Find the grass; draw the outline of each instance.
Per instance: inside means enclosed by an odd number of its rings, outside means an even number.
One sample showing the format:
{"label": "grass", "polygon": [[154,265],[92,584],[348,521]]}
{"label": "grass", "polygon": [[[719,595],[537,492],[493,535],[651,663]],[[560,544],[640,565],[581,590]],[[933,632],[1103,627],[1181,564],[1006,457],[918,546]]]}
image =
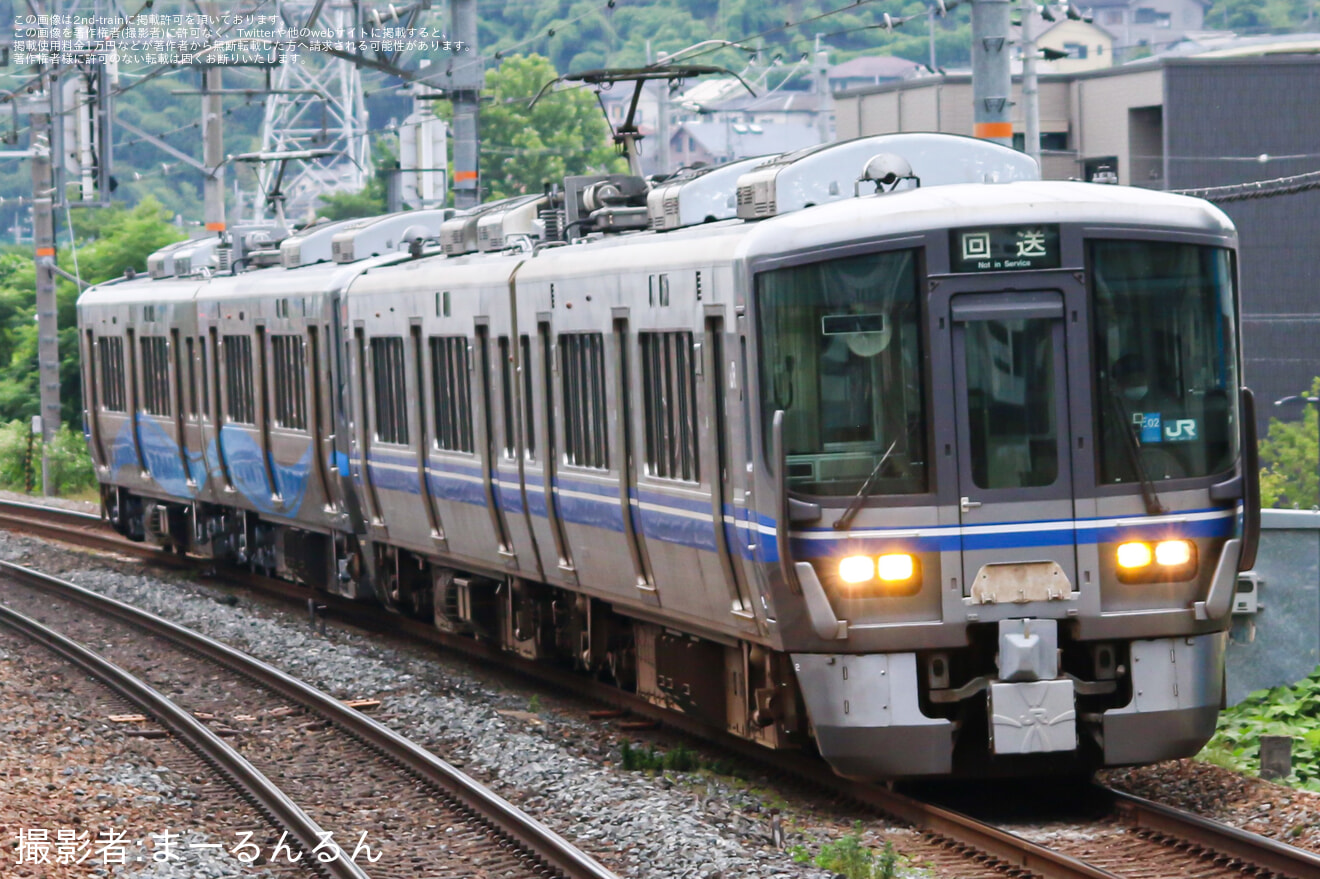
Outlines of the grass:
{"label": "grass", "polygon": [[803,864],[811,864],[848,879],[895,879],[899,876],[900,858],[890,842],[886,841],[882,850],[877,853],[863,844],[861,822],[857,822],[852,833],[837,840],[821,844],[814,857],[806,846],[797,845],[788,850],[794,861]]}

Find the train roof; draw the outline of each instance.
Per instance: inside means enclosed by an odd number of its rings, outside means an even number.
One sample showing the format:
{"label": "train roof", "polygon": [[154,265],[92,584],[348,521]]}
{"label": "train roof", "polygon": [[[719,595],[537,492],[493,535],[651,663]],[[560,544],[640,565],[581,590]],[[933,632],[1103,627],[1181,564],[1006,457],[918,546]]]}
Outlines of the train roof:
{"label": "train roof", "polygon": [[78,306],[98,305],[115,305],[146,302],[151,303],[165,303],[191,300],[197,295],[199,288],[207,284],[203,277],[167,278],[154,280],[143,273],[133,278],[118,278],[90,287],[81,293],[78,299]]}
{"label": "train roof", "polygon": [[286,297],[313,296],[344,288],[355,278],[372,268],[407,259],[407,254],[390,253],[349,263],[322,262],[304,266],[288,268],[276,266],[230,275],[214,276],[197,295],[198,301],[245,299],[264,295]]}
{"label": "train roof", "polygon": [[[753,261],[847,243],[964,226],[1057,223],[1079,223],[1187,230],[1234,240],[1236,232],[1226,214],[1204,200],[1141,188],[1066,181],[1019,181],[1006,183],[949,184],[840,200],[754,221],[730,219],[670,230],[611,235],[538,250],[535,256],[509,251],[448,256],[432,253],[415,260],[404,254],[388,254],[349,264],[323,263],[296,268],[274,267],[210,278],[119,279],[85,290],[79,304],[99,304],[186,299],[213,300],[267,295],[307,296],[351,285],[353,296],[408,287],[471,286],[504,282],[520,261],[519,281],[527,282],[646,270],[650,266],[677,269],[722,265],[741,260]],[[388,275],[372,273],[373,268],[395,265]]]}
{"label": "train roof", "polygon": [[987,225],[1077,223],[1174,228],[1230,238],[1237,236],[1232,223],[1221,210],[1200,199],[1140,188],[1066,181],[1027,181],[998,184],[955,184],[838,201],[746,225],[747,233],[740,245],[739,257],[754,259],[825,247],[842,242],[922,232],[934,229]]}

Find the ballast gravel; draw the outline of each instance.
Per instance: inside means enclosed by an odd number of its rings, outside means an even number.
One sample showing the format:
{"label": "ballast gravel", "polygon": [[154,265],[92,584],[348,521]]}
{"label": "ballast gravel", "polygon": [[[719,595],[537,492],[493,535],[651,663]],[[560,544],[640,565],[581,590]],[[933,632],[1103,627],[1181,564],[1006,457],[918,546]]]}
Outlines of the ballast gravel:
{"label": "ballast gravel", "polygon": [[[789,852],[797,844],[810,851],[851,831],[852,815],[831,814],[830,806],[795,808],[777,795],[733,778],[702,773],[651,774],[624,770],[619,764],[619,736],[577,711],[557,709],[555,700],[509,683],[507,678],[412,644],[383,645],[365,634],[333,627],[323,636],[310,628],[306,617],[260,598],[242,597],[177,575],[134,572],[132,563],[107,565],[98,558],[22,536],[0,532],[0,558],[34,567],[149,611],[244,650],[340,698],[380,698],[377,718],[463,769],[598,858],[620,876],[689,879],[788,876],[822,879],[833,874],[796,861]],[[863,843],[879,850],[889,834],[882,823],[868,818]],[[775,846],[771,827],[771,807],[782,811],[783,849]],[[900,876],[934,875],[916,866],[902,868]]]}
{"label": "ballast gravel", "polygon": [[[6,629],[0,629],[0,692],[4,693],[5,709],[0,728],[0,840],[0,875],[26,879],[79,879],[126,875],[156,879],[218,879],[242,876],[273,879],[272,874],[258,865],[242,863],[231,852],[238,841],[225,835],[216,820],[197,820],[199,813],[214,815],[216,798],[198,794],[187,775],[198,768],[185,758],[180,775],[180,749],[171,742],[130,737],[107,717],[116,711],[116,703],[58,658]],[[156,762],[168,758],[173,767]]]}

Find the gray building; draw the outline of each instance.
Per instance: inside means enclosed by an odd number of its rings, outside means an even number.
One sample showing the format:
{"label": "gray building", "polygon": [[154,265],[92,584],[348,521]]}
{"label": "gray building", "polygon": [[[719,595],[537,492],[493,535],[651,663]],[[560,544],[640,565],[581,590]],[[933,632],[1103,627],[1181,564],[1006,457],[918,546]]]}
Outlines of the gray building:
{"label": "gray building", "polygon": [[[1315,95],[1320,93],[1320,56],[1302,53],[1231,57],[1167,57],[1100,71],[1041,77],[1040,90],[1043,174],[1049,179],[1090,178],[1104,166],[1116,172],[1121,183],[1158,189],[1191,189],[1275,179],[1320,170],[1320,113],[1315,113]],[[1275,410],[1272,400],[1304,391],[1320,370],[1320,271],[1310,262],[1320,242],[1320,188],[1221,203],[1240,231],[1245,380],[1257,393],[1261,433],[1271,415],[1297,416]],[[835,96],[839,138],[904,131],[939,131],[970,135],[973,123],[970,76],[946,75],[847,91]],[[1014,82],[1014,130],[1022,132],[1020,86]]]}

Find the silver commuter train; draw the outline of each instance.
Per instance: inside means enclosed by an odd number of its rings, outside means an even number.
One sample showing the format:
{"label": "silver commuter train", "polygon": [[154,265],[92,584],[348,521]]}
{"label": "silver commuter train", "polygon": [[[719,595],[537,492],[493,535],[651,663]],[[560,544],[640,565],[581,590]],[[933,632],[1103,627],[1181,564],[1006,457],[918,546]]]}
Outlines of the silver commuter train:
{"label": "silver commuter train", "polygon": [[[1200,200],[1117,186],[1037,181],[1034,164],[1008,149],[941,135],[896,135],[852,141],[642,187],[640,180],[570,178],[563,189],[421,224],[398,216],[344,230],[314,228],[291,240],[376,238],[328,263],[286,241],[284,264],[225,275],[116,281],[87,291],[79,301],[88,438],[109,516],[124,533],[272,571],[322,590],[376,600],[535,659],[567,663],[773,748],[815,745],[837,773],[869,779],[971,772],[1037,773],[1152,761],[1194,753],[1211,734],[1222,697],[1225,632],[1237,571],[1255,556],[1257,518],[1252,401],[1240,384],[1234,228],[1221,212]],[[887,191],[858,197],[857,186],[879,181]],[[614,234],[648,216],[653,230]]]}

